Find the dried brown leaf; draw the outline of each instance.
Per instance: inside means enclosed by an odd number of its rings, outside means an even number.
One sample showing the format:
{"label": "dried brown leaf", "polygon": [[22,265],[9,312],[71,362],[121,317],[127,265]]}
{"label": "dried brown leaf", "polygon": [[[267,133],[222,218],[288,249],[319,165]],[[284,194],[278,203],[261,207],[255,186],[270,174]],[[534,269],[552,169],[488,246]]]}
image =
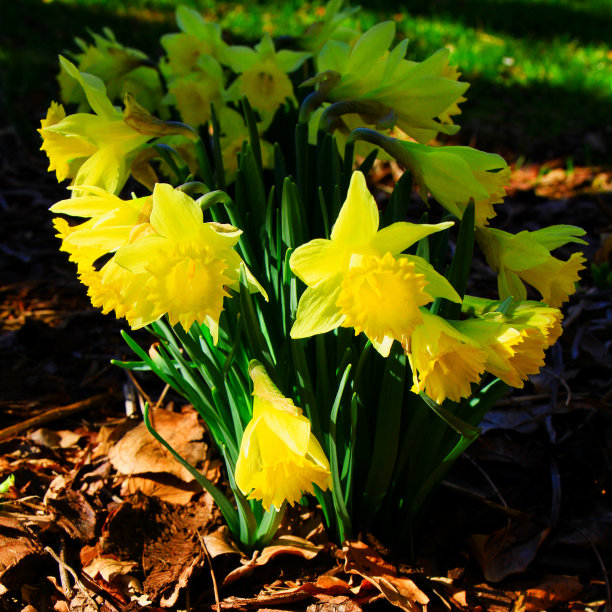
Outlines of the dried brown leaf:
{"label": "dried brown leaf", "polygon": [[539,530],[530,523],[526,522],[512,523],[509,528],[505,527],[490,534],[476,534],[471,536],[470,543],[473,554],[480,566],[486,579],[491,582],[499,582],[509,575],[524,571],[534,559],[540,546],[550,532],[550,528]]}
{"label": "dried brown leaf", "polygon": [[[194,477],[172,457],[173,456],[149,434],[144,423],[140,424],[125,434],[108,452],[109,459],[119,473],[130,476],[148,473],[160,473],[171,474],[186,482],[194,481]],[[152,420],[157,431],[190,465],[196,465],[202,462],[205,456],[206,446],[203,441],[204,430],[198,419],[198,413],[190,406],[181,413],[177,413],[166,410],[158,410],[153,413]]]}
{"label": "dried brown leaf", "polygon": [[525,612],[537,612],[554,608],[571,600],[578,596],[583,590],[583,585],[577,577],[573,576],[546,576],[542,582],[537,586],[526,591],[523,600],[525,608]]}
{"label": "dried brown leaf", "polygon": [[357,574],[375,586],[390,603],[408,612],[421,612],[429,602],[429,597],[419,589],[410,578],[398,576],[394,566],[383,559],[375,549],[362,542],[347,542],[343,549],[345,564],[345,569],[347,573]]}

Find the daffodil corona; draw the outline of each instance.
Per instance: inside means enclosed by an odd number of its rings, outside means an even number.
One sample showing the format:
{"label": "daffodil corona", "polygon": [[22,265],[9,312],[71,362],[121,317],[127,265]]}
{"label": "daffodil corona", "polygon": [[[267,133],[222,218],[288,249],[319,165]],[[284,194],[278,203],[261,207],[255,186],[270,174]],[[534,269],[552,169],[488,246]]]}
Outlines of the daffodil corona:
{"label": "daffodil corona", "polygon": [[314,493],[314,484],[324,490],[331,487],[331,476],[329,463],[319,443],[312,434],[309,420],[302,415],[301,409],[294,405],[293,401],[283,396],[268,376],[263,366],[255,360],[250,362],[249,371],[254,387],[253,417],[244,431],[235,470],[235,480],[241,491],[251,499],[261,499],[264,509],[269,510],[273,507],[279,510],[284,502],[292,504],[298,501],[304,493]]}

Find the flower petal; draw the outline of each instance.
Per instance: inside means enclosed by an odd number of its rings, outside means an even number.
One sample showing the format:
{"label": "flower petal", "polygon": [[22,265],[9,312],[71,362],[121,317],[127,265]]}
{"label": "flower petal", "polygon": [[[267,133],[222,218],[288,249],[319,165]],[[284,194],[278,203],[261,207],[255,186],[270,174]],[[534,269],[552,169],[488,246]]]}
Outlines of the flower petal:
{"label": "flower petal", "polygon": [[346,257],[343,250],[331,240],[321,239],[315,239],[300,246],[290,256],[290,267],[292,272],[308,286],[313,286],[339,273],[344,269],[346,262]]}
{"label": "flower petal", "polygon": [[292,338],[302,338],[311,336],[316,334],[325,333],[340,326],[345,317],[336,305],[337,300],[340,294],[342,277],[338,275],[320,283],[314,287],[308,287],[302,295],[299,302],[295,321],[290,334]]}
{"label": "flower petal", "polygon": [[340,211],[331,233],[331,240],[346,246],[360,245],[370,242],[376,233],[379,223],[379,215],[378,208],[374,199],[367,187],[364,175],[359,171],[355,171],[352,176],[346,199]]}
{"label": "flower petal", "polygon": [[452,221],[435,224],[417,224],[406,222],[397,222],[378,231],[371,244],[383,255],[387,252],[396,255],[428,235],[444,230],[454,225]]}

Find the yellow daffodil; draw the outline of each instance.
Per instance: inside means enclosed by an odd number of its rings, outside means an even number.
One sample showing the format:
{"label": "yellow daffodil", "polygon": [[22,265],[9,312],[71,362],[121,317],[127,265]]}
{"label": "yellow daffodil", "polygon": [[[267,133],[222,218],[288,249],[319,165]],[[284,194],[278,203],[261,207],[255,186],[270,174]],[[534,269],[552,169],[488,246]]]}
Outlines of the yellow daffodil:
{"label": "yellow daffodil", "polygon": [[504,322],[514,326],[528,326],[540,330],[547,348],[553,345],[562,333],[561,323],[563,319],[563,313],[557,308],[552,308],[540,302],[530,301],[513,301],[503,313],[497,311],[502,302],[466,295],[463,302],[462,311],[472,316],[482,317],[489,321]]}
{"label": "yellow daffodil", "polygon": [[[167,313],[171,325],[181,324],[188,331],[194,321],[205,324],[210,330],[216,344],[218,336],[218,320],[223,307],[223,298],[229,295],[226,288],[239,289],[240,268],[245,264],[234,249],[242,232],[235,227],[211,222],[204,224],[202,210],[192,198],[166,184],[157,184],[154,189],[148,230],[140,232],[129,244],[119,248],[113,259],[115,264],[127,270],[130,274],[126,289],[117,289],[123,302],[136,286],[141,297],[133,311],[125,315],[132,328],[142,327]],[[265,292],[247,269],[247,280],[251,290]],[[141,302],[147,305],[142,308],[138,306]]]}
{"label": "yellow daffodil", "polygon": [[363,34],[352,47],[348,44],[337,40],[329,40],[317,56],[318,75],[305,83],[310,84],[318,83],[327,101],[356,100],[378,104],[378,110],[373,106],[369,113],[364,105],[363,124],[370,127],[385,116],[405,133],[419,142],[426,143],[439,133],[454,134],[459,128],[453,125],[451,115],[459,113],[458,103],[464,100],[463,95],[469,84],[458,81],[459,73],[448,64],[449,51],[445,49],[439,51],[421,63],[404,60],[408,40],[401,41],[391,52],[389,48],[395,36],[395,23],[388,21],[376,25]]}
{"label": "yellow daffodil", "polygon": [[558,307],[575,292],[575,283],[579,281],[579,271],[583,269],[585,260],[581,253],[573,253],[567,261],[560,260],[551,255],[549,251],[571,242],[587,244],[577,236],[585,235],[585,231],[575,226],[565,225],[557,225],[535,231],[523,231],[515,235],[500,230],[489,228],[481,228],[475,234],[489,265],[498,275],[498,289],[501,300],[511,296],[519,300],[524,300],[527,296],[524,283],[531,285],[541,294],[544,302],[554,308]]}
{"label": "yellow daffodil", "polygon": [[518,388],[522,388],[529,375],[537,374],[544,363],[547,344],[545,335],[537,328],[525,325],[513,325],[506,323],[487,320],[480,318],[475,318],[462,321],[453,322],[453,326],[459,331],[477,342],[486,354],[485,369],[511,386]]}
{"label": "yellow daffodil", "polygon": [[292,400],[283,396],[268,376],[263,366],[256,361],[251,361],[249,371],[254,387],[253,417],[244,431],[234,474],[237,486],[250,499],[261,499],[264,508],[268,511],[273,507],[279,510],[284,502],[291,504],[299,501],[303,493],[314,493],[314,484],[324,490],[331,487],[330,465],[319,443],[312,434],[310,422]]}
{"label": "yellow daffodil", "polygon": [[296,319],[291,331],[291,338],[301,338],[326,332],[341,326],[354,327],[357,334],[363,330],[380,353],[387,357],[394,339],[405,343],[413,328],[421,322],[420,306],[430,302],[437,296],[457,302],[461,300],[450,284],[421,257],[401,254],[405,249],[424,237],[452,226],[450,222],[432,225],[398,222],[378,231],[379,213],[375,202],[367,187],[363,173],[353,172],[346,200],[341,209],[329,239],[315,239],[297,248],[292,254],[290,260],[291,269],[307,286],[299,301]]}
{"label": "yellow daffodil", "polygon": [[[110,100],[121,100],[130,92],[140,103],[151,109],[158,109],[161,96],[161,85],[157,71],[151,65],[149,58],[139,50],[123,46],[118,42],[110,29],[103,28],[104,36],[90,32],[94,44],[88,44],[80,38],[75,39],[82,52],[74,54],[75,61],[79,71],[98,76],[105,84],[107,94]],[[87,100],[83,90],[70,74],[62,67],[58,76],[62,101],[66,103],[74,103],[79,105],[79,111],[87,111]]]}
{"label": "yellow daffodil", "polygon": [[309,53],[286,50],[276,51],[272,38],[266,33],[259,44],[253,49],[243,46],[232,46],[227,48],[225,55],[226,62],[239,76],[227,90],[227,100],[238,100],[243,94],[247,97],[252,107],[258,111],[262,117],[264,124],[268,124],[275,112],[287,99],[296,104],[292,83],[287,75],[298,69],[309,56]]}
{"label": "yellow daffodil", "polygon": [[469,147],[461,146],[430,147],[416,143],[395,141],[401,148],[398,160],[410,169],[418,186],[421,197],[426,203],[428,191],[449,212],[461,219],[468,201],[475,200],[475,226],[487,225],[489,219],[496,215],[493,205],[502,202],[506,193],[504,187],[510,180],[510,169],[501,156],[480,151]]}
{"label": "yellow daffodil", "polygon": [[130,164],[137,152],[152,136],[185,132],[186,126],[169,125],[156,119],[129,98],[124,114],[113,106],[107,96],[103,82],[93,75],[79,72],[71,62],[60,58],[63,67],[82,87],[89,103],[95,114],[81,113],[66,116],[62,106],[52,103],[39,131],[43,139],[42,149],[47,153],[50,161],[49,170],[55,170],[59,182],[66,178],[72,178],[73,196],[81,195],[80,186],[98,186],[111,193],[118,193],[127,180]]}
{"label": "yellow daffodil", "polygon": [[227,46],[222,39],[222,33],[219,24],[206,21],[200,13],[183,5],[179,5],[176,11],[176,20],[181,32],[163,35],[160,40],[162,46],[167,54],[166,61],[162,64],[162,68],[167,78],[182,77],[199,71],[202,67],[201,62],[209,58],[222,62]]}
{"label": "yellow daffodil", "polygon": [[356,30],[350,28],[342,25],[345,20],[359,10],[355,7],[341,11],[342,0],[331,0],[324,6],[324,14],[322,19],[311,24],[303,35],[298,38],[298,43],[301,48],[313,53],[317,53],[328,40],[339,40],[349,43],[358,38],[359,34]]}
{"label": "yellow daffodil", "polygon": [[478,382],[485,369],[487,355],[477,342],[456,329],[444,319],[423,309],[422,314],[423,321],[413,331],[407,353],[413,373],[413,383],[412,391],[416,393],[424,392],[440,405],[447,398],[456,402],[471,395],[471,384]]}

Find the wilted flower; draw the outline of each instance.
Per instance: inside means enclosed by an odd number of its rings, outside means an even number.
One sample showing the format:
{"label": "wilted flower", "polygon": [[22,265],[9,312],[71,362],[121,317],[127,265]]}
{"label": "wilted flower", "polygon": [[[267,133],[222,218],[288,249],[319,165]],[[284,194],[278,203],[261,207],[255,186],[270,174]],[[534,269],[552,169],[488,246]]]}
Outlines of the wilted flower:
{"label": "wilted flower", "polygon": [[296,319],[291,331],[291,337],[300,338],[326,332],[341,326],[354,327],[356,332],[363,331],[382,355],[387,356],[394,339],[404,343],[416,324],[422,322],[419,307],[439,296],[460,303],[460,298],[445,278],[440,275],[422,258],[400,253],[424,237],[452,226],[450,222],[432,225],[398,222],[378,231],[379,213],[375,202],[368,190],[363,174],[357,171],[353,173],[346,200],[341,209],[329,239],[315,239],[297,248],[291,255],[290,268],[307,286],[299,301]]}
{"label": "wilted flower", "polygon": [[578,237],[586,233],[583,229],[568,225],[556,225],[532,232],[523,231],[515,235],[492,228],[481,228],[475,234],[490,267],[498,273],[498,288],[500,299],[511,297],[523,301],[527,296],[524,282],[532,286],[539,291],[545,303],[554,308],[558,307],[575,292],[575,283],[579,281],[579,271],[583,269],[585,260],[581,253],[573,253],[567,261],[558,260],[549,252],[569,242],[587,243]]}
{"label": "wilted flower", "polygon": [[310,421],[302,415],[301,409],[294,405],[293,401],[283,396],[266,373],[265,368],[256,361],[250,361],[249,372],[254,384],[253,417],[244,431],[235,470],[236,484],[249,499],[261,499],[264,508],[268,511],[273,507],[279,510],[285,501],[292,504],[300,500],[303,493],[314,493],[314,484],[324,490],[331,487],[330,465],[319,443],[312,434]]}

